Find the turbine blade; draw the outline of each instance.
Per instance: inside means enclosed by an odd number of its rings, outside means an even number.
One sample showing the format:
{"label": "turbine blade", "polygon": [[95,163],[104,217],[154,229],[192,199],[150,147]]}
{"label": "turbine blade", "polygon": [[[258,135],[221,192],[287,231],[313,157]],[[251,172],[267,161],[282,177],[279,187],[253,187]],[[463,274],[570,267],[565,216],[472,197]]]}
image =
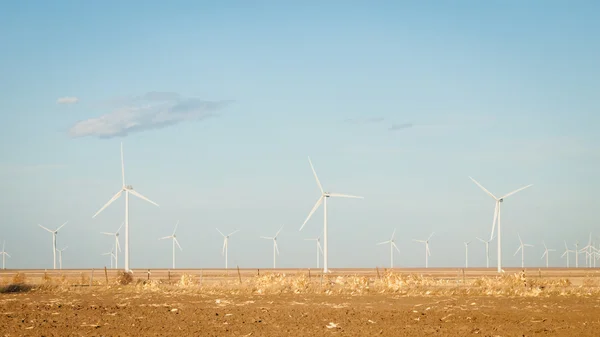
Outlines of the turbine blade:
{"label": "turbine blade", "polygon": [[432,255],[430,253],[429,245],[427,245],[426,248],[428,256]]}
{"label": "turbine blade", "polygon": [[56,232],[57,232],[68,223],[68,221],[64,223],[58,228],[57,228]]}
{"label": "turbine blade", "polygon": [[179,220],[178,220],[175,227],[172,235],[175,235],[175,233],[177,229],[179,222]]}
{"label": "turbine blade", "polygon": [[134,190],[129,190],[129,194],[130,193],[138,197],[139,198],[144,200],[159,207],[161,207],[156,203],[154,202],[142,195],[138,192]]}
{"label": "turbine blade", "polygon": [[308,157],[309,163],[313,172],[315,178],[318,186],[322,194],[324,193],[324,191],[316,173],[316,172],[310,159],[310,157]]}
{"label": "turbine blade", "polygon": [[317,245],[322,255],[323,253],[324,255],[322,247],[320,243],[320,242],[317,241]]}
{"label": "turbine blade", "polygon": [[216,229],[224,238],[225,236],[217,227]]}
{"label": "turbine blade", "polygon": [[393,241],[392,244],[394,248],[395,248],[398,253],[400,253],[399,249]]}
{"label": "turbine blade", "polygon": [[177,239],[178,238],[173,237],[174,240],[177,246],[179,247],[180,251],[182,251],[182,248],[179,243]]}
{"label": "turbine blade", "polygon": [[121,195],[123,191],[123,189],[122,189],[114,195],[103,207],[92,216],[92,218],[94,218],[101,212],[106,208],[113,202],[118,199]]}
{"label": "turbine blade", "polygon": [[485,192],[492,197],[497,200],[499,198],[497,198],[490,192],[486,189],[478,182],[476,180],[469,176],[469,178]]}
{"label": "turbine blade", "polygon": [[118,238],[118,236],[116,240],[116,245],[119,252],[121,252],[120,244]]}
{"label": "turbine blade", "polygon": [[39,224],[38,226],[42,228],[51,233],[55,233],[54,232],[47,228]]}
{"label": "turbine blade", "polygon": [[392,234],[390,242],[391,241],[394,239],[395,235],[396,229],[394,229]]}
{"label": "turbine blade", "polygon": [[413,241],[421,243],[425,243],[427,241],[421,240],[413,239]]}
{"label": "turbine blade", "polygon": [[522,248],[522,246],[520,245],[513,255],[514,257]]}
{"label": "turbine blade", "polygon": [[544,257],[545,255],[546,257],[547,251],[545,251],[541,257],[542,260]]}
{"label": "turbine blade", "polygon": [[302,229],[311,217],[315,211],[316,211],[323,201],[324,196],[322,195],[318,200],[311,211],[303,224],[299,230],[301,231]]}
{"label": "turbine blade", "polygon": [[122,224],[119,228],[115,233],[115,234],[119,233],[121,229],[124,225],[124,222],[122,222]]}
{"label": "turbine blade", "polygon": [[274,238],[270,237],[260,236],[261,239],[267,239],[271,240]]}
{"label": "turbine blade", "polygon": [[382,242],[375,244],[377,245],[381,245],[386,244],[392,242],[389,240],[387,241]]}
{"label": "turbine blade", "polygon": [[116,234],[114,233],[104,232],[100,232],[101,234],[113,236]]}
{"label": "turbine blade", "polygon": [[523,243],[519,233],[517,233],[518,235],[519,240],[522,245]]}
{"label": "turbine blade", "polygon": [[239,230],[235,230],[228,235],[229,236],[231,236],[236,233],[240,231]]}
{"label": "turbine blade", "polygon": [[278,256],[280,254],[279,251],[278,246],[276,241],[274,239],[274,245]]}
{"label": "turbine blade", "polygon": [[478,237],[475,238],[484,243],[488,242]]}
{"label": "turbine blade", "polygon": [[561,258],[565,256],[568,252],[569,251],[565,251],[561,256]]}
{"label": "turbine blade", "polygon": [[159,240],[167,239],[173,237],[171,236],[167,236],[159,238]]}
{"label": "turbine blade", "polygon": [[3,253],[10,258],[11,258],[11,255],[5,252]]}
{"label": "turbine blade", "polygon": [[282,225],[281,227],[277,232],[274,237],[276,238],[279,234],[283,228],[285,226]]}
{"label": "turbine blade", "polygon": [[356,196],[352,195],[337,193],[330,193],[328,194],[332,197],[338,197],[351,198],[355,198],[364,199],[364,197],[360,196]]}
{"label": "turbine blade", "polygon": [[524,244],[524,246],[529,247],[534,247],[534,245],[528,244]]}
{"label": "turbine blade", "polygon": [[503,199],[518,192],[523,190],[529,187],[533,186],[533,184],[532,184],[525,186],[511,192],[507,194],[500,198]]}
{"label": "turbine blade", "polygon": [[429,241],[431,238],[435,233],[436,232],[432,232],[431,234],[426,241]]}
{"label": "turbine blade", "polygon": [[490,242],[495,234],[494,233],[497,220],[499,212],[499,201],[496,200],[495,205],[495,209],[494,213],[492,229],[490,237]]}
{"label": "turbine blade", "polygon": [[227,237],[226,239],[225,237],[223,246],[222,251],[222,255],[224,255],[227,243]]}

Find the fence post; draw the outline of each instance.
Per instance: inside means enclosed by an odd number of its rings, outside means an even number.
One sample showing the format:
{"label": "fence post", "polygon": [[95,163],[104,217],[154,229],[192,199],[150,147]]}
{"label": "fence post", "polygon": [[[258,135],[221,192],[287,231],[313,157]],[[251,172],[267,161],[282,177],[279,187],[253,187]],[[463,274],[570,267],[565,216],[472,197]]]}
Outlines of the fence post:
{"label": "fence post", "polygon": [[106,266],[104,267],[105,275],[106,284],[108,287],[108,281],[107,270]]}
{"label": "fence post", "polygon": [[241,284],[242,284],[241,274],[240,272],[239,265],[237,265],[237,271],[240,285]]}

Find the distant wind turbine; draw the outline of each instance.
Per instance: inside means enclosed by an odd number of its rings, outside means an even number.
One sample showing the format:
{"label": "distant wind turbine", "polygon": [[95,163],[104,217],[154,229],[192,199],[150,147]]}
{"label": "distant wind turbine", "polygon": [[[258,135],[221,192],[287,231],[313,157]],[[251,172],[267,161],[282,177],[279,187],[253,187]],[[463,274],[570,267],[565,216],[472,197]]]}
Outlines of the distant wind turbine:
{"label": "distant wind turbine", "polygon": [[426,244],[425,245],[425,268],[428,268],[428,258],[430,255],[429,245],[429,241],[434,234],[433,232],[428,238],[427,240],[419,240],[413,239],[413,241]]}
{"label": "distant wind turbine", "polygon": [[544,251],[543,255],[541,257],[542,260],[545,256],[546,258],[546,268],[550,267],[549,266],[549,252],[554,251],[556,250],[554,249],[548,249],[543,240]]}
{"label": "distant wind turbine", "polygon": [[115,237],[115,244],[116,248],[115,253],[115,269],[118,269],[118,252],[121,251],[121,250],[119,242],[119,234],[121,229],[124,224],[124,221],[122,224],[116,232],[114,233],[105,232],[101,232],[101,234],[103,234],[113,236]]}
{"label": "distant wind turbine", "polygon": [[182,250],[182,249],[176,237],[176,233],[175,235],[178,225],[179,221],[178,220],[173,231],[172,235],[163,237],[158,240],[168,239],[172,239],[172,269],[175,269],[175,246],[176,244],[179,248],[181,252]]}
{"label": "distant wind turbine", "polygon": [[395,243],[395,235],[396,229],[394,229],[391,237],[390,240],[389,240],[375,244],[377,245],[390,244],[390,268],[393,269],[394,263],[393,264],[394,248],[400,255],[400,252],[398,248]]}
{"label": "distant wind turbine", "polygon": [[581,248],[580,252],[585,252],[586,263],[586,267],[590,267],[592,266],[591,257],[592,256],[594,247],[592,241],[592,233],[590,232],[589,236],[589,240],[587,245],[585,247]]}
{"label": "distant wind turbine", "polygon": [[131,185],[126,185],[125,180],[124,168],[123,151],[123,145],[121,142],[121,157],[122,179],[122,186],[120,190],[97,212],[91,217],[94,218],[112,203],[116,200],[125,192],[125,271],[128,272],[130,271],[130,263],[129,240],[129,194],[132,194],[139,198],[157,206],[160,206],[139,193],[140,192],[135,191]]}
{"label": "distant wind turbine", "polygon": [[223,236],[224,240],[224,242],[222,252],[225,256],[225,269],[228,269],[228,246],[229,238],[234,234],[238,232],[240,230],[236,230],[227,235],[225,235],[218,229],[216,230]]}
{"label": "distant wind turbine", "polygon": [[313,214],[319,207],[323,202],[324,208],[324,224],[323,241],[324,245],[323,247],[324,251],[323,258],[323,273],[329,273],[328,262],[328,241],[327,218],[327,198],[332,197],[356,198],[363,199],[363,197],[344,194],[336,193],[325,192],[319,180],[315,170],[309,157],[308,159],[313,173],[318,186],[321,192],[321,197],[319,198],[300,229],[300,232]]}
{"label": "distant wind turbine", "polygon": [[262,236],[259,238],[271,240],[273,241],[273,269],[277,268],[276,267],[276,255],[279,255],[278,245],[277,244],[277,238],[283,227],[284,226],[282,226],[273,237],[268,237]]}
{"label": "distant wind turbine", "polygon": [[490,240],[484,240],[478,237],[476,238],[480,241],[485,244],[486,260],[486,268],[489,268],[489,261],[490,257],[489,250],[489,243],[494,239],[494,235]]}
{"label": "distant wind turbine", "polygon": [[116,259],[115,253],[114,255],[115,250],[114,245],[111,251],[106,253],[104,253],[100,254],[104,256],[106,255],[110,255],[111,258],[110,263],[110,268],[113,269],[113,259]]}
{"label": "distant wind turbine", "polygon": [[575,246],[575,262],[576,266],[574,267],[578,268],[578,257],[580,253],[578,246],[579,248],[579,241],[576,241]]}
{"label": "distant wind turbine", "polygon": [[320,242],[320,237],[316,237],[318,238],[309,239],[305,239],[305,240],[312,241],[316,241],[317,251],[317,260],[316,266],[317,270],[319,268],[320,258],[320,253],[324,253],[323,252]]}
{"label": "distant wind turbine", "polygon": [[62,255],[63,251],[64,251],[69,247],[67,246],[66,246],[62,249],[58,249],[57,251],[59,254],[59,269],[63,270],[62,269]]}
{"label": "distant wind turbine", "polygon": [[566,241],[564,241],[565,246],[565,250],[563,254],[562,253],[561,258],[566,256],[566,265],[568,269],[569,267],[569,253],[573,252],[577,254],[575,250],[569,250]]}
{"label": "distant wind turbine", "polygon": [[66,222],[63,224],[55,230],[54,231],[47,228],[41,225],[38,226],[41,227],[41,228],[51,233],[52,233],[53,251],[53,269],[56,269],[56,249],[57,243],[56,236],[58,232],[61,228],[67,224],[67,222]]}
{"label": "distant wind turbine", "polygon": [[500,209],[500,205],[507,197],[527,188],[533,186],[532,184],[522,187],[507,194],[499,198],[494,195],[486,189],[479,183],[471,177],[469,177],[472,181],[495,200],[495,208],[493,221],[492,230],[490,237],[493,238],[495,226],[497,220],[498,226],[497,235],[498,243],[497,241],[498,249],[498,258],[497,256],[498,264],[497,271],[502,273],[502,265],[501,242],[501,232]]}
{"label": "distant wind turbine", "polygon": [[518,248],[514,254],[515,256],[520,250],[522,254],[522,261],[521,268],[524,268],[524,247],[534,247],[533,245],[529,244],[525,244],[523,243],[519,233],[518,234],[517,232],[520,243],[520,244]]}
{"label": "distant wind turbine", "polygon": [[2,252],[0,252],[0,253],[2,256],[2,269],[6,269],[5,266],[5,258],[8,256],[10,259],[11,257],[5,250],[5,241],[3,241]]}
{"label": "distant wind turbine", "polygon": [[465,248],[465,268],[468,268],[468,245],[472,242],[470,241],[466,242],[464,242]]}

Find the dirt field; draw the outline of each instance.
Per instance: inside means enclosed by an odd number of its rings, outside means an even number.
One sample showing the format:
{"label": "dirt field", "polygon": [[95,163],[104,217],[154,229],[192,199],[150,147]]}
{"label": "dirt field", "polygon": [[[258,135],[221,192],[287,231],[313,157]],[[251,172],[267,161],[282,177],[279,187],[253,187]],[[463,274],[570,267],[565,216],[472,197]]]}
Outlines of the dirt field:
{"label": "dirt field", "polygon": [[[76,284],[88,281],[73,277],[71,286],[64,279],[54,282],[62,284],[41,286],[4,287],[4,293],[0,294],[0,336],[303,336],[328,336],[332,335],[365,336],[593,336],[600,336],[600,298],[594,271],[555,271],[542,276],[540,281],[537,269],[528,279],[525,287],[517,276],[487,283],[473,279],[472,283],[456,284],[462,277],[453,271],[446,274],[455,276],[449,282],[443,279],[444,273],[431,278],[380,275],[327,279],[325,285],[317,278],[296,288],[289,286],[307,278],[267,276],[249,278],[249,272],[243,274],[242,285],[236,273],[223,282],[216,276],[205,276],[213,285],[200,288],[197,275],[190,286],[179,286],[174,283],[141,280],[125,286],[110,285],[85,286]],[[573,281],[551,281],[568,274]],[[177,272],[171,275],[175,283]]]}

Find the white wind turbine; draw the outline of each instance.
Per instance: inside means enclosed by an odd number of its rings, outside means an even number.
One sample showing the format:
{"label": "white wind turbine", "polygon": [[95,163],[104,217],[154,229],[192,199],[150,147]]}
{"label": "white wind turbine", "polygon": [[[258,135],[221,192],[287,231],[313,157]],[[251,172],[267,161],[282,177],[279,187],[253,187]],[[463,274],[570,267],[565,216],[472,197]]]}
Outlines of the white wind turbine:
{"label": "white wind turbine", "polygon": [[316,237],[318,238],[309,239],[305,239],[305,240],[310,241],[316,241],[317,251],[317,261],[316,265],[317,269],[319,268],[320,260],[320,253],[324,253],[323,252],[320,242],[320,237]]}
{"label": "white wind turbine", "polygon": [[224,253],[225,257],[225,268],[228,269],[228,243],[230,236],[231,236],[239,231],[240,230],[236,230],[227,235],[225,235],[218,229],[216,230],[223,236],[224,240],[224,242],[222,252],[222,256]]}
{"label": "white wind turbine", "polygon": [[413,239],[413,241],[423,243],[425,243],[425,268],[428,268],[428,256],[430,256],[429,243],[429,241],[434,234],[433,232],[428,238],[427,240],[419,240]]}
{"label": "white wind turbine", "polygon": [[66,246],[62,249],[58,249],[57,251],[59,254],[59,269],[62,270],[62,255],[63,251],[64,251],[69,247],[67,246]]}
{"label": "white wind turbine", "polygon": [[57,243],[56,236],[58,232],[61,228],[67,224],[67,222],[66,222],[63,224],[55,230],[53,231],[41,225],[38,225],[43,229],[44,229],[49,232],[52,233],[53,251],[53,269],[56,269],[56,250],[57,252],[56,243]]}
{"label": "white wind turbine", "polygon": [[497,271],[502,273],[502,266],[501,243],[501,236],[500,205],[504,200],[505,198],[529,187],[533,186],[532,184],[522,187],[507,194],[499,198],[498,198],[486,189],[474,179],[471,177],[469,177],[472,181],[495,200],[495,208],[491,236],[489,237],[493,238],[495,226],[497,220],[498,226],[497,233],[498,243],[498,262]]}
{"label": "white wind turbine", "polygon": [[591,260],[590,258],[593,252],[594,246],[593,248],[592,239],[592,233],[590,232],[588,244],[585,247],[581,248],[580,252],[585,252],[586,263],[586,267],[591,267]]}
{"label": "white wind turbine", "polygon": [[550,267],[549,266],[549,252],[554,251],[556,250],[554,249],[548,249],[543,240],[544,251],[543,255],[541,257],[542,260],[545,256],[546,258],[546,268]]}
{"label": "white wind turbine", "polygon": [[139,198],[157,206],[159,205],[134,190],[132,186],[125,184],[124,164],[123,155],[123,145],[121,142],[121,157],[122,179],[122,187],[100,210],[91,217],[94,218],[112,203],[116,200],[125,192],[125,271],[128,272],[130,271],[129,264],[130,264],[129,241],[129,194],[132,194]]}
{"label": "white wind turbine", "polygon": [[168,239],[172,239],[172,269],[175,269],[175,246],[176,244],[179,248],[181,252],[182,250],[182,248],[179,243],[176,237],[176,233],[175,235],[178,225],[179,221],[177,221],[176,225],[172,234],[173,235],[163,237],[158,240]]}
{"label": "white wind turbine", "polygon": [[465,248],[465,268],[468,268],[468,245],[472,242],[470,241],[466,242],[464,242]]}
{"label": "white wind turbine", "polygon": [[115,233],[103,232],[100,233],[103,234],[113,236],[115,237],[115,247],[116,245],[115,255],[114,260],[115,258],[115,269],[118,269],[118,252],[121,251],[120,245],[119,242],[119,234],[121,229],[124,224],[123,222],[122,224],[119,228]]}
{"label": "white wind turbine", "polygon": [[580,253],[578,246],[579,248],[579,243],[577,240],[575,244],[575,260],[576,268],[578,268],[578,257]]}
{"label": "white wind turbine", "polygon": [[400,252],[398,248],[395,243],[395,234],[396,230],[395,228],[390,239],[386,241],[375,244],[377,245],[390,244],[390,267],[392,270],[394,265],[393,261],[394,249],[400,254]]}
{"label": "white wind turbine", "polygon": [[2,256],[2,269],[6,269],[5,266],[5,259],[8,255],[9,259],[11,257],[5,250],[5,243],[3,240],[2,252],[0,252],[0,253]]}
{"label": "white wind turbine", "polygon": [[110,255],[111,258],[110,263],[110,267],[112,270],[113,266],[113,259],[117,260],[116,259],[116,257],[114,253],[115,252],[115,248],[114,245],[111,251],[106,253],[104,253],[100,254],[104,256],[106,255]]}
{"label": "white wind turbine", "polygon": [[520,243],[520,244],[518,248],[514,254],[515,256],[520,250],[522,254],[522,261],[521,268],[524,268],[524,247],[534,247],[533,245],[529,244],[524,244],[519,234],[517,232]]}
{"label": "white wind turbine", "polygon": [[283,227],[283,225],[277,232],[274,237],[268,237],[262,236],[259,238],[271,240],[273,241],[273,269],[277,268],[276,267],[276,255],[279,255],[279,252],[277,244],[277,237],[281,231]]}
{"label": "white wind turbine", "polygon": [[484,240],[478,237],[476,238],[480,241],[485,244],[486,260],[486,267],[489,268],[489,257],[490,259],[489,250],[489,243],[493,240],[495,236],[494,236],[489,240]]}
{"label": "white wind turbine", "polygon": [[323,273],[329,273],[328,262],[328,241],[327,218],[327,198],[332,197],[356,198],[363,199],[363,197],[344,194],[336,193],[325,192],[319,180],[315,170],[309,157],[308,159],[313,173],[318,186],[321,192],[321,197],[319,198],[311,211],[303,224],[299,230],[301,231],[310,218],[313,214],[319,207],[323,202],[324,208],[324,215],[323,250],[324,250],[323,257]]}
{"label": "white wind turbine", "polygon": [[566,256],[566,265],[568,269],[570,267],[569,262],[569,253],[573,252],[577,254],[575,250],[569,250],[566,241],[564,241],[565,246],[565,250],[563,254],[562,253],[561,258]]}

